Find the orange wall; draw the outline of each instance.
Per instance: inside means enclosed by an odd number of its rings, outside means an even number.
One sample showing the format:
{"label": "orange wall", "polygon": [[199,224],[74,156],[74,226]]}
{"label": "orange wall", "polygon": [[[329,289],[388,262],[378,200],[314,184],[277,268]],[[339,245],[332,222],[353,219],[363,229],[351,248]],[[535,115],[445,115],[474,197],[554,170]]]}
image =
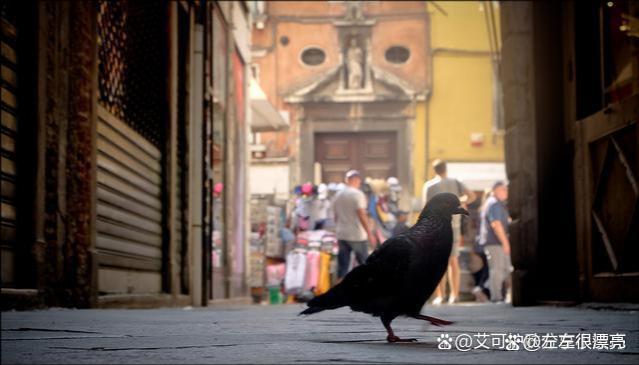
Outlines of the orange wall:
{"label": "orange wall", "polygon": [[[270,15],[298,16],[311,17],[324,17],[328,16],[335,17],[339,17],[343,15],[344,9],[344,2],[316,1],[266,1],[266,12]],[[372,2],[364,3],[363,10],[365,14],[411,14],[417,12],[424,13],[424,4],[420,1],[378,1]]]}
{"label": "orange wall", "polygon": [[328,1],[266,1],[266,13],[275,16],[279,15],[292,16],[339,16],[343,11],[343,5],[339,3],[332,3]]}
{"label": "orange wall", "polygon": [[424,6],[423,1],[378,1],[376,2],[368,2],[364,7],[364,12],[372,14],[407,14],[424,13]]}
{"label": "orange wall", "polygon": [[[320,76],[326,71],[338,65],[339,61],[339,52],[337,35],[332,24],[312,24],[280,23],[277,29],[278,46],[275,53],[277,68],[277,88],[280,93],[284,93],[311,80]],[[326,54],[326,59],[323,64],[316,66],[308,66],[302,63],[300,56],[304,49],[311,46],[316,46],[324,50]],[[278,43],[281,36],[286,36],[290,39],[290,43],[285,47]]]}
{"label": "orange wall", "polygon": [[[426,89],[428,80],[427,67],[429,63],[429,59],[427,56],[428,31],[427,24],[424,20],[419,19],[404,19],[400,20],[379,20],[373,29],[372,40],[372,64],[396,75],[405,80],[409,80],[416,90]],[[410,49],[410,56],[406,63],[399,65],[388,62],[385,58],[385,51],[392,46],[404,46]]]}

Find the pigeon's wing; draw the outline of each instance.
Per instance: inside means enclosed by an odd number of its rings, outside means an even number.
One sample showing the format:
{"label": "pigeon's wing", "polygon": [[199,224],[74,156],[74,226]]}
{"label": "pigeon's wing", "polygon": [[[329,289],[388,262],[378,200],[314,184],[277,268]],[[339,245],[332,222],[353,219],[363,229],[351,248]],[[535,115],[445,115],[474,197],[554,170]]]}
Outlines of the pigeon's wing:
{"label": "pigeon's wing", "polygon": [[414,256],[415,245],[407,237],[398,236],[390,239],[372,253],[364,264],[358,266],[349,273],[340,284],[344,293],[348,293],[349,301],[352,309],[372,313],[381,313],[400,296],[402,284],[406,279],[409,272],[411,260]]}
{"label": "pigeon's wing", "polygon": [[406,263],[410,260],[411,254],[415,248],[415,244],[408,238],[404,235],[399,235],[388,239],[370,255],[366,261],[367,264],[374,265],[387,265],[391,266],[390,269],[397,270],[401,270],[401,267],[397,266],[399,264]]}

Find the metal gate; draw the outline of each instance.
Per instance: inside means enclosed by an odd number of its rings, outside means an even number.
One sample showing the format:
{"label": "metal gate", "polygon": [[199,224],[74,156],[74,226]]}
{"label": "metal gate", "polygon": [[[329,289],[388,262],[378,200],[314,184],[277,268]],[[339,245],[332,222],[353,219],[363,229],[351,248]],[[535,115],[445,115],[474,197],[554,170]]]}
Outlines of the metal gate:
{"label": "metal gate", "polygon": [[99,98],[98,112],[97,197],[97,223],[96,255],[99,264],[98,289],[100,293],[160,293],[163,289],[163,262],[166,256],[163,246],[163,147],[166,116],[166,65],[165,8],[152,3],[125,1],[100,1],[98,16]]}

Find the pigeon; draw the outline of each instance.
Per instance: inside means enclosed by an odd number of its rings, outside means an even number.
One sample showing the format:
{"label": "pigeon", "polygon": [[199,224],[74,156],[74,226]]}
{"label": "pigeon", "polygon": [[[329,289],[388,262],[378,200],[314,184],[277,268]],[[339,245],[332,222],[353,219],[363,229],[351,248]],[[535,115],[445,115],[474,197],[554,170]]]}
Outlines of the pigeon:
{"label": "pigeon", "polygon": [[308,307],[298,315],[308,315],[326,310],[348,306],[354,311],[363,312],[380,318],[388,334],[387,342],[413,342],[417,339],[402,339],[395,335],[390,324],[398,315],[427,321],[436,326],[448,325],[452,322],[420,314],[421,309],[440,281],[446,271],[452,247],[453,235],[451,221],[453,213],[468,215],[468,211],[460,206],[460,201],[456,195],[449,193],[438,193],[424,207],[416,223],[407,231],[388,239],[372,253],[364,263],[356,267],[346,275],[342,281],[325,293],[307,302]]}

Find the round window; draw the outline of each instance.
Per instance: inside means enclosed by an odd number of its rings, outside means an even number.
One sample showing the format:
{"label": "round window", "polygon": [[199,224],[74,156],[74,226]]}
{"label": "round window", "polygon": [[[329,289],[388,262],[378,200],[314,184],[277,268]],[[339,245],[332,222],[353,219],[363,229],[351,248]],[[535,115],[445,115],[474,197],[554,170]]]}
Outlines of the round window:
{"label": "round window", "polygon": [[398,64],[404,63],[408,60],[410,56],[410,52],[408,48],[401,46],[394,46],[387,49],[385,53],[385,57],[388,62]]}
{"label": "round window", "polygon": [[301,55],[301,59],[304,64],[312,66],[316,66],[321,64],[325,61],[326,55],[323,50],[319,48],[313,47],[314,48],[309,48],[303,51]]}

